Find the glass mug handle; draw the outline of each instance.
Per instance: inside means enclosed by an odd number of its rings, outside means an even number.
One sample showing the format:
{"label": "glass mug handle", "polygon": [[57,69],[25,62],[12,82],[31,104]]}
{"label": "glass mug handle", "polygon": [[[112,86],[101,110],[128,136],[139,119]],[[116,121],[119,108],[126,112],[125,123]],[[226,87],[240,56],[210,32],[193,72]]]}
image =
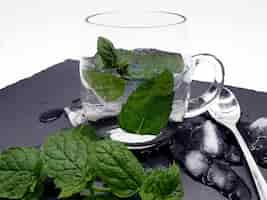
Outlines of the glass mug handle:
{"label": "glass mug handle", "polygon": [[[195,98],[189,99],[187,107],[187,110],[184,115],[184,118],[191,118],[199,115],[207,111],[208,107],[212,102],[220,93],[223,87],[224,83],[224,77],[225,73],[223,63],[215,56],[211,54],[207,53],[201,53],[193,56],[192,55],[193,63],[193,67],[194,69],[200,65],[203,61],[208,63],[213,66],[214,72],[214,78],[213,82],[209,85],[208,89],[201,95]],[[189,90],[190,92],[190,87]]]}

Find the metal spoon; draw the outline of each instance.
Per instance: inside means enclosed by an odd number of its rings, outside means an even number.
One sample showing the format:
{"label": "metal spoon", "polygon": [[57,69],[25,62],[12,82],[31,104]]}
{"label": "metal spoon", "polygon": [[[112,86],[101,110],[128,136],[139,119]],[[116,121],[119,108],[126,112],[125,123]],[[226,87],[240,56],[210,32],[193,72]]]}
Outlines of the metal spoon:
{"label": "metal spoon", "polygon": [[246,161],[256,187],[260,200],[267,200],[267,185],[265,180],[254,159],[248,147],[240,133],[237,128],[236,125],[240,118],[241,112],[240,106],[237,99],[233,93],[229,89],[225,88],[221,91],[220,95],[209,108],[208,111],[213,118],[218,122],[230,129],[233,133],[243,153],[244,157]]}

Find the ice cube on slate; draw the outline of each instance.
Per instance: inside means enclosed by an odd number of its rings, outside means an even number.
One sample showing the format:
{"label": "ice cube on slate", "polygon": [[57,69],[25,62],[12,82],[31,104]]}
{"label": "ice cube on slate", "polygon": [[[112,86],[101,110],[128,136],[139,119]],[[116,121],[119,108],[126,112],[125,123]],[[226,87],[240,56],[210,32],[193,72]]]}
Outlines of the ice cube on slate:
{"label": "ice cube on slate", "polygon": [[231,169],[231,167],[225,164],[217,162],[214,162],[210,167],[208,171],[207,178],[208,184],[215,188],[227,197],[232,200],[250,200],[251,198],[251,194],[249,189],[245,184],[243,180]]}
{"label": "ice cube on slate", "polygon": [[207,120],[204,122],[199,126],[194,129],[193,128],[191,143],[192,143],[191,148],[194,149],[198,148],[202,153],[204,153],[210,157],[218,157],[222,155],[224,151],[224,146],[226,146],[221,132],[218,128],[216,124],[209,120]]}
{"label": "ice cube on slate", "polygon": [[258,135],[262,134],[260,135],[264,134],[265,131],[267,134],[267,119],[266,117],[262,117],[260,118],[259,118],[250,125],[249,128],[253,133],[254,135]]}
{"label": "ice cube on slate", "polygon": [[255,159],[256,159],[258,164],[265,168],[267,167],[267,119],[266,117],[262,117],[260,118],[259,118],[253,122],[252,122],[248,128],[248,136],[250,148],[253,154]]}
{"label": "ice cube on slate", "polygon": [[220,144],[224,143],[223,142],[219,136],[218,134],[219,134],[217,129],[215,125],[209,120],[207,120],[204,124],[202,128],[203,130],[204,137],[203,138],[203,150],[208,153],[213,154],[218,154],[221,149],[220,150],[221,145]]}
{"label": "ice cube on slate", "polygon": [[185,163],[184,163],[186,168],[189,172],[190,173],[195,177],[199,177],[206,173],[206,170],[207,172],[209,166],[209,162],[205,155],[200,152],[201,151],[194,150],[193,151],[189,151],[185,156]]}
{"label": "ice cube on slate", "polygon": [[238,180],[237,176],[236,175],[231,169],[230,167],[223,164],[219,164],[215,163],[213,164],[212,164],[208,171],[207,180],[211,183],[216,185],[220,190],[225,191],[229,191],[233,189],[234,187],[234,186]]}

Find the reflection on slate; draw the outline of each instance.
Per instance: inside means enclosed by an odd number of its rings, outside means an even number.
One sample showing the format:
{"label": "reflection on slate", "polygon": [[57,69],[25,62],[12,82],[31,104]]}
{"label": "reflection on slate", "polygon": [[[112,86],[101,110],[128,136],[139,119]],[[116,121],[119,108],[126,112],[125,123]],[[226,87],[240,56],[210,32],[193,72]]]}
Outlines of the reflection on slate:
{"label": "reflection on slate", "polygon": [[[52,134],[57,130],[63,128],[71,127],[66,117],[62,117],[50,123],[40,123],[39,118],[40,114],[50,109],[58,108],[62,108],[69,105],[75,99],[80,96],[80,86],[78,62],[71,60],[66,61],[53,66],[46,70],[26,79],[5,88],[0,91],[0,108],[1,112],[0,119],[0,148],[3,149],[12,146],[36,146],[41,144],[47,136]],[[267,116],[267,106],[265,105],[267,101],[267,94],[244,89],[230,87],[239,99],[243,113],[242,114],[242,121],[253,121],[258,118],[263,116]],[[194,180],[182,171],[182,177],[185,193],[184,200],[190,200],[194,199],[203,200],[208,200],[223,199],[222,195],[215,190],[202,184]],[[167,165],[171,162],[171,158],[167,150],[165,148],[154,152],[146,153],[142,155],[139,154],[139,158],[143,161],[145,166],[148,167]],[[248,173],[245,167],[236,166],[230,167],[241,177],[252,192],[252,199],[255,200],[257,199]],[[202,83],[196,82],[193,85],[193,92],[203,89],[206,85]],[[46,197],[47,200],[55,200],[55,197]],[[267,170],[262,171],[267,179]],[[52,196],[51,193],[47,196]]]}

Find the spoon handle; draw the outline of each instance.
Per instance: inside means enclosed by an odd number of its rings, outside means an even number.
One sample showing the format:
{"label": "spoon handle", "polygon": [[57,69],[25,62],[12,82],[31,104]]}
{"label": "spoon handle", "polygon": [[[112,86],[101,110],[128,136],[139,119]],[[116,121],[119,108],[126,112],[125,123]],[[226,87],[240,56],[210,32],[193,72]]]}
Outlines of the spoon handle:
{"label": "spoon handle", "polygon": [[228,128],[230,128],[234,134],[237,141],[238,142],[248,166],[249,169],[254,181],[259,197],[260,200],[267,200],[267,185],[265,180],[253,157],[247,145],[236,126],[237,125],[229,125],[228,123]]}

